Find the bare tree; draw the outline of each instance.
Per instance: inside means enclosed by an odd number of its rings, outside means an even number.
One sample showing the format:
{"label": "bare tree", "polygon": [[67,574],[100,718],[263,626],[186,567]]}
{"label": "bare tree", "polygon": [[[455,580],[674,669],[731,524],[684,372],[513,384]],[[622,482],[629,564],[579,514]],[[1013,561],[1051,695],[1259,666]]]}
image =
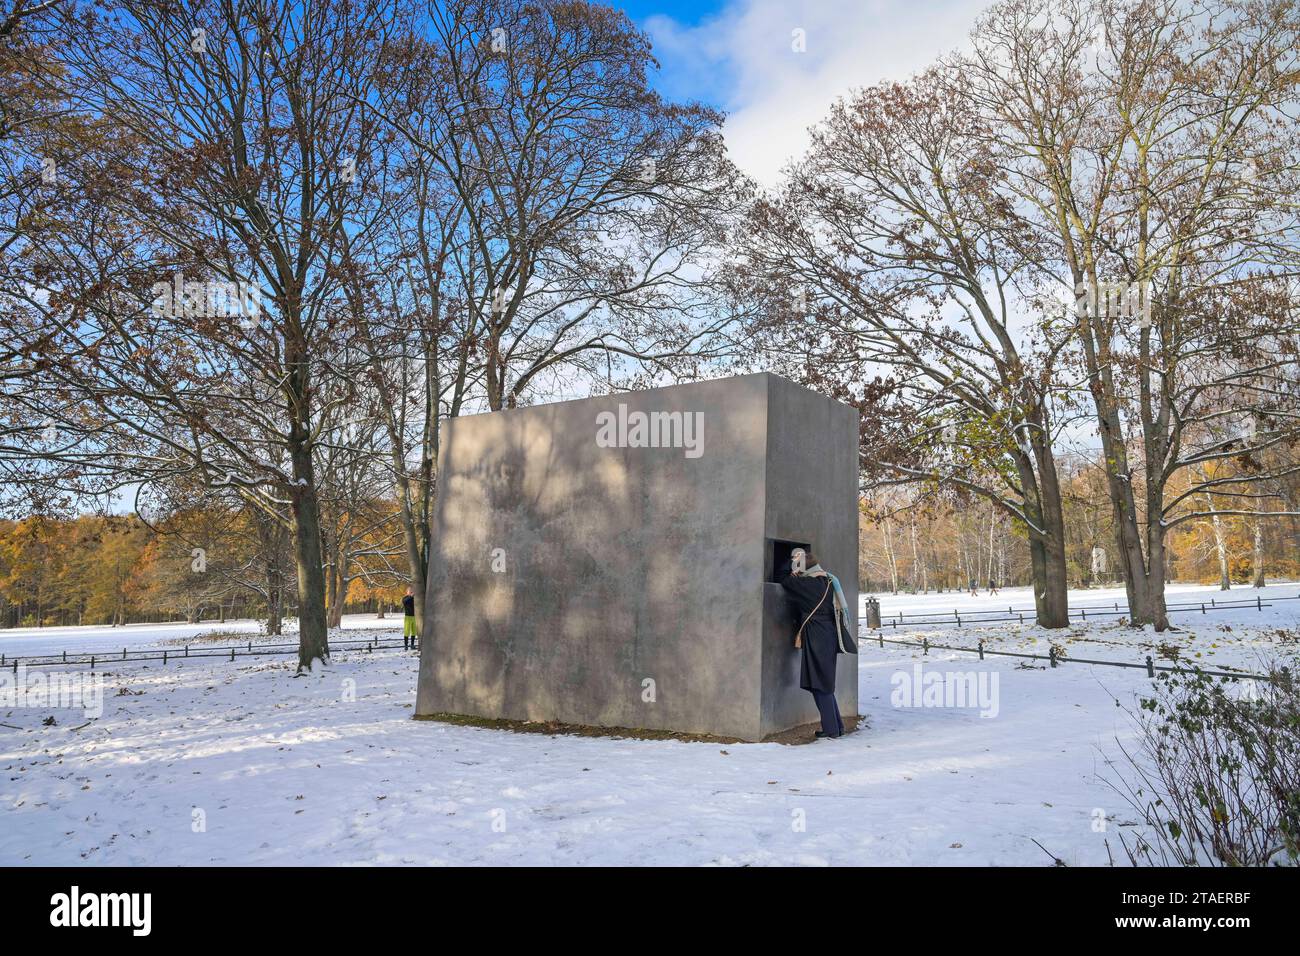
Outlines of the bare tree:
{"label": "bare tree", "polygon": [[[1170,481],[1183,470],[1231,457],[1251,456],[1294,443],[1296,419],[1281,398],[1296,366],[1296,313],[1276,284],[1296,271],[1296,142],[1294,80],[1300,65],[1298,15],[1293,5],[1227,0],[1185,4],[1169,0],[1009,0],[994,7],[976,27],[973,53],[952,63],[969,81],[972,100],[1004,162],[1005,196],[1041,249],[1060,251],[1041,261],[1045,277],[1075,294],[1080,369],[1093,405],[1133,622],[1165,629],[1166,531],[1176,523],[1206,516],[1180,505],[1212,488],[1218,500],[1251,480],[1237,475],[1191,483],[1174,498],[1165,497]],[[1214,446],[1216,426],[1235,421],[1240,435]]]}
{"label": "bare tree", "polygon": [[443,419],[457,417],[469,402],[482,400],[483,363],[474,322],[455,281],[450,260],[466,240],[463,198],[416,142],[438,142],[436,114],[426,109],[445,91],[438,56],[412,32],[389,50],[384,71],[386,109],[412,117],[406,121],[419,136],[399,136],[378,146],[386,176],[369,201],[376,205],[372,229],[344,238],[347,265],[343,283],[353,346],[363,358],[357,392],[369,395],[385,435],[374,446],[385,457],[396,498],[405,551],[406,577],[414,592],[417,622],[422,626],[433,502]]}
{"label": "bare tree", "polygon": [[[342,318],[334,300],[341,241],[372,175],[365,160],[380,123],[365,105],[390,14],[387,3],[316,0],[290,6],[259,0],[232,5],[213,0],[173,3],[124,1],[108,19],[83,8],[67,15],[61,58],[73,78],[71,103],[84,114],[110,117],[121,134],[106,144],[98,163],[121,177],[117,183],[86,188],[75,234],[47,239],[43,266],[59,283],[61,348],[51,355],[57,381],[107,418],[123,473],[193,472],[209,487],[232,487],[270,514],[289,513],[298,581],[301,668],[328,656],[324,577],[315,453],[326,409],[319,404],[320,382],[330,374]],[[237,302],[213,305],[213,293],[234,288]]]}
{"label": "bare tree", "polygon": [[736,181],[717,130],[721,117],[703,105],[667,103],[649,86],[648,69],[653,65],[648,40],[619,10],[585,3],[456,0],[425,6],[426,37],[416,50],[432,50],[439,60],[435,71],[410,70],[412,84],[436,79],[436,88],[396,89],[385,102],[388,120],[423,153],[421,167],[444,183],[457,205],[456,230],[438,276],[465,311],[468,331],[481,349],[486,402],[492,410],[515,405],[541,377],[567,367],[600,379],[619,358],[653,365],[708,351],[706,341],[728,323],[712,316],[708,282],[709,254],[722,240]]}
{"label": "bare tree", "polygon": [[68,436],[20,398],[41,381],[41,369],[34,353],[51,339],[53,328],[46,320],[48,304],[29,265],[29,239],[57,215],[61,185],[67,180],[68,161],[94,133],[93,128],[67,109],[57,57],[57,32],[52,25],[64,0],[14,0],[0,5],[0,512],[21,513],[53,512],[70,508],[80,493],[93,492],[98,486],[81,468],[38,454],[42,451],[65,448]]}
{"label": "bare tree", "polygon": [[990,501],[1026,529],[1032,559],[1037,617],[1042,626],[1062,627],[1068,622],[1063,519],[1053,448],[1064,395],[1057,383],[1057,367],[1068,339],[1053,321],[1039,322],[1023,293],[1032,279],[1038,250],[1020,234],[999,190],[1002,178],[997,154],[990,153],[980,117],[967,111],[962,75],[933,69],[910,82],[868,88],[837,104],[814,133],[810,153],[792,168],[784,191],[757,204],[739,251],[740,296],[759,295],[771,305],[757,330],[770,354],[784,355],[799,376],[837,392],[864,408],[863,464],[874,483],[922,483]]}
{"label": "bare tree", "polygon": [[430,524],[443,417],[454,417],[475,402],[496,410],[514,406],[546,388],[569,389],[574,381],[609,384],[643,369],[677,371],[730,345],[720,334],[730,320],[713,307],[709,253],[721,244],[737,185],[716,130],[721,117],[702,106],[667,103],[651,89],[647,72],[653,64],[647,39],[618,10],[581,3],[457,0],[451,3],[417,3],[403,10],[403,37],[387,49],[380,94],[386,119],[399,138],[387,153],[396,176],[383,210],[390,227],[350,244],[360,280],[349,287],[349,303],[382,408],[418,617],[423,619]]}

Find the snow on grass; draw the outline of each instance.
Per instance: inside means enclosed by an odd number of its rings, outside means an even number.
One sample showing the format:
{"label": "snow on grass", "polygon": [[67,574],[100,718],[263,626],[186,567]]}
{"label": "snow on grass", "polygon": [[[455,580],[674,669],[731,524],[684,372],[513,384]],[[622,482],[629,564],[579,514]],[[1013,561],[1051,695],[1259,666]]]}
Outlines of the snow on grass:
{"label": "snow on grass", "polygon": [[[282,636],[270,637],[264,636],[264,621],[241,619],[223,622],[209,621],[197,624],[177,623],[128,625],[117,627],[90,625],[82,626],[0,629],[0,651],[11,657],[82,651],[92,652],[182,645],[187,642],[204,640],[213,635],[228,636],[231,643],[296,641],[296,619],[286,619]],[[344,631],[401,630],[402,615],[390,613],[381,621],[372,614],[345,615],[342,624]],[[349,633],[343,638],[350,639],[355,636]]]}
{"label": "snow on grass", "polygon": [[[397,651],[347,655],[319,673],[295,680],[290,662],[243,664],[188,661],[162,668],[131,667],[109,677],[105,714],[86,728],[80,714],[59,712],[56,726],[44,726],[45,711],[9,711],[0,730],[0,864],[680,863],[685,864],[1041,864],[1048,861],[1031,837],[1071,864],[1105,863],[1105,835],[1092,830],[1096,807],[1113,817],[1110,841],[1125,812],[1098,776],[1098,750],[1132,731],[1110,694],[1129,697],[1145,680],[1136,672],[1093,673],[1089,667],[1025,671],[1006,661],[984,662],[999,681],[999,716],[982,719],[974,709],[893,708],[890,676],[921,658],[907,650],[865,648],[860,675],[866,729],[849,737],[802,746],[691,743],[548,736],[412,721],[415,658]],[[966,670],[982,665],[952,654],[924,662],[926,670]],[[195,809],[205,814],[205,832],[193,832]]]}
{"label": "snow on grass", "polygon": [[[1152,628],[1134,628],[1114,614],[1081,620],[1073,617],[1069,628],[1045,629],[1032,624],[1033,594],[1026,588],[1008,588],[991,597],[983,590],[977,598],[960,592],[878,595],[885,625],[881,632],[886,639],[928,640],[932,643],[975,647],[982,639],[989,648],[1045,654],[1052,643],[1065,650],[1067,656],[1140,663],[1150,654],[1157,662],[1182,661],[1208,668],[1259,672],[1272,662],[1289,663],[1300,653],[1300,584],[1282,583],[1259,589],[1239,587],[1226,592],[1210,586],[1170,585],[1167,595],[1168,605],[1204,604],[1207,610],[1181,610],[1170,613],[1172,630],[1157,634]],[[1026,622],[965,622],[961,625],[907,622],[907,615],[925,615],[931,618],[957,611],[960,615],[1004,613],[1010,608],[1027,609]],[[1070,605],[1072,609],[1126,607],[1123,587],[1070,591]],[[1253,602],[1258,598],[1263,606],[1214,608],[1210,602]],[[898,627],[890,626],[888,617],[901,612],[906,616]],[[876,637],[875,632],[862,631],[866,638]]]}
{"label": "snow on grass", "polygon": [[[330,666],[296,679],[291,659],[179,660],[165,666],[127,665],[107,676],[104,713],[94,721],[77,712],[17,707],[0,713],[0,865],[125,864],[722,864],[1045,865],[1055,856],[1074,866],[1125,862],[1118,835],[1135,833],[1135,815],[1106,783],[1107,761],[1136,740],[1127,708],[1150,683],[1142,671],[1069,663],[1055,669],[1010,659],[878,645],[865,638],[859,663],[862,730],[845,738],[805,745],[696,743],[531,734],[414,720],[415,655],[395,650],[338,653]],[[895,707],[892,690],[919,663],[925,674],[978,671],[997,686],[996,717],[980,717],[978,707]],[[1197,622],[1196,641],[1222,641],[1208,629],[1223,624],[1263,645],[1262,629],[1296,622],[1229,615]],[[1076,639],[1126,642],[1107,622],[1089,622]],[[999,625],[1002,640],[1029,641],[1031,629]],[[1293,653],[1294,645],[1267,643],[1270,651]]]}

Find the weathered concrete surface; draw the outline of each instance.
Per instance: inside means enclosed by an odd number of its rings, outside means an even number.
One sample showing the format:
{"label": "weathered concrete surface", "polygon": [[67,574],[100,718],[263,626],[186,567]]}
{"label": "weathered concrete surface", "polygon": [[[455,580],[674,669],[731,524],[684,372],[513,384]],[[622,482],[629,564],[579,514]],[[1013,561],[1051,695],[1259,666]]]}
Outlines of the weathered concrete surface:
{"label": "weathered concrete surface", "polygon": [[[856,481],[857,418],[855,410],[768,374],[755,375],[454,419],[444,429],[416,710],[417,716],[448,712],[486,717],[705,733],[753,740],[817,719],[810,695],[798,688],[798,657],[780,586],[766,583],[772,538],[810,543],[856,603],[857,528]],[[601,447],[597,442],[600,412],[618,413],[620,403],[628,411],[702,413],[700,447]],[[842,711],[856,714],[856,656],[840,655],[838,686]]]}
{"label": "weathered concrete surface", "polygon": [[[854,619],[857,607],[858,525],[858,410],[797,386],[777,376],[769,376],[768,439],[766,456],[765,537],[810,544],[821,564],[839,578]],[[798,689],[799,653],[791,648],[793,627],[784,606],[784,593],[778,584],[764,584],[765,624],[763,637],[762,728],[764,735],[819,719],[810,693]],[[857,655],[839,655],[837,661],[836,696],[843,715],[857,714]]]}

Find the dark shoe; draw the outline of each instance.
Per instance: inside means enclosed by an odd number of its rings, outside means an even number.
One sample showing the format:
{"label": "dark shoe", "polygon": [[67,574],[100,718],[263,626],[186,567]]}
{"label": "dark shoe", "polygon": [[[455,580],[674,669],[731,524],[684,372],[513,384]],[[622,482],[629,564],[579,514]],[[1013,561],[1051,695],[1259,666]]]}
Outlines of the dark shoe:
{"label": "dark shoe", "polygon": [[819,730],[815,732],[815,738],[820,739],[838,739],[839,734],[831,735]]}

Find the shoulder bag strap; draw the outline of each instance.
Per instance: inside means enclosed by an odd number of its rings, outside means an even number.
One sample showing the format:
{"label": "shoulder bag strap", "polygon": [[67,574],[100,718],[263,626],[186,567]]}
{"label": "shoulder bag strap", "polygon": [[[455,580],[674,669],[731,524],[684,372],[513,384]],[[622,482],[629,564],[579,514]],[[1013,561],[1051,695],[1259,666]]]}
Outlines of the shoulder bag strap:
{"label": "shoulder bag strap", "polygon": [[822,597],[809,614],[800,625],[796,634],[794,645],[797,648],[802,647],[802,633],[806,625],[824,602],[832,587],[831,582],[827,581],[827,588]]}

